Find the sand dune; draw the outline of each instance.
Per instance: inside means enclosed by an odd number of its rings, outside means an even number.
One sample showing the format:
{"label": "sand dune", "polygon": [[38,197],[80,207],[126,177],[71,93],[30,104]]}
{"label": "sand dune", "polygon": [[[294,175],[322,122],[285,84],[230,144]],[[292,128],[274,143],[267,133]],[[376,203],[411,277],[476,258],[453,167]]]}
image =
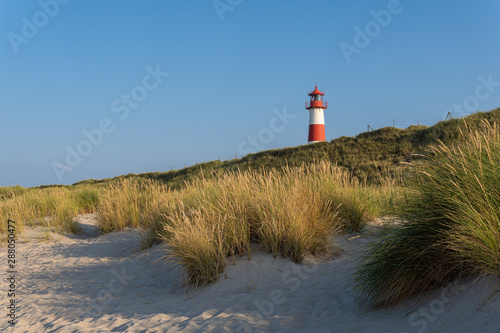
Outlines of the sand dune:
{"label": "sand dune", "polygon": [[[461,285],[454,284],[430,294],[422,303],[407,302],[394,309],[368,312],[358,307],[352,292],[349,276],[361,250],[377,237],[377,226],[372,226],[361,236],[348,241],[346,236],[335,239],[343,249],[343,253],[330,260],[308,259],[306,264],[298,265],[282,258],[276,258],[256,249],[250,261],[247,257],[228,259],[227,269],[216,284],[193,291],[182,286],[183,273],[178,265],[158,261],[167,251],[163,246],[157,246],[140,252],[140,234],[134,229],[99,236],[94,214],[79,217],[85,233],[79,236],[66,235],[47,240],[48,234],[33,230],[27,233],[28,240],[17,242],[18,272],[18,320],[14,328],[4,319],[0,324],[0,330],[9,332],[297,332],[500,332],[500,300],[490,296],[499,278],[477,279]],[[2,293],[2,305],[7,303],[6,293]]]}

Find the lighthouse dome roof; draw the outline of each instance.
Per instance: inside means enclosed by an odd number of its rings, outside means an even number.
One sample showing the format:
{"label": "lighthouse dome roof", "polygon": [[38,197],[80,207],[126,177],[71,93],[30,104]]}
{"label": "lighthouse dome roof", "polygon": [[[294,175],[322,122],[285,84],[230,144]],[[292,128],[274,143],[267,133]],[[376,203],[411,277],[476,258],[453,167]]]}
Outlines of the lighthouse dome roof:
{"label": "lighthouse dome roof", "polygon": [[309,94],[308,94],[309,96],[316,95],[324,95],[324,93],[320,92],[317,87],[318,86],[315,86],[315,90]]}

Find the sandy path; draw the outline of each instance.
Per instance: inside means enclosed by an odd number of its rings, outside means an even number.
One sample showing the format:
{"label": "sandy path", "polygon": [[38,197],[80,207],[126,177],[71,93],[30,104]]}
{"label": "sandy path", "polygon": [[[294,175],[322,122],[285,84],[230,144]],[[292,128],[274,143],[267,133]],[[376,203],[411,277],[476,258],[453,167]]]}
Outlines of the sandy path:
{"label": "sandy path", "polygon": [[[182,272],[177,265],[157,261],[167,252],[161,245],[139,253],[140,239],[138,231],[130,230],[100,236],[93,215],[86,215],[79,220],[86,232],[81,236],[62,236],[55,240],[21,242],[17,243],[18,271],[18,318],[16,327],[9,326],[3,314],[0,329],[10,332],[236,332],[442,332],[500,332],[500,300],[485,301],[498,279],[488,282],[481,280],[453,286],[436,292],[418,307],[410,303],[391,310],[366,312],[357,308],[352,292],[349,276],[360,252],[367,244],[376,239],[372,227],[363,236],[347,241],[345,237],[337,239],[344,252],[334,259],[297,265],[285,259],[272,257],[261,251],[254,251],[251,262],[247,257],[236,258],[236,266],[231,259],[217,284],[190,293],[180,284]],[[1,294],[1,305],[7,304],[6,292]]]}

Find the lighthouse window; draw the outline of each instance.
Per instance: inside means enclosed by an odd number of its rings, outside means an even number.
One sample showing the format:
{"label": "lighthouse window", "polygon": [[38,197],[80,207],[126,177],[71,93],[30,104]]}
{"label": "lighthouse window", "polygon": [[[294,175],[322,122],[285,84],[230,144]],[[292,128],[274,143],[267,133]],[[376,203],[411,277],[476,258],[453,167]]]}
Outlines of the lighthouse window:
{"label": "lighthouse window", "polygon": [[323,96],[319,95],[315,95],[314,98],[315,101],[319,101],[323,99],[320,98]]}

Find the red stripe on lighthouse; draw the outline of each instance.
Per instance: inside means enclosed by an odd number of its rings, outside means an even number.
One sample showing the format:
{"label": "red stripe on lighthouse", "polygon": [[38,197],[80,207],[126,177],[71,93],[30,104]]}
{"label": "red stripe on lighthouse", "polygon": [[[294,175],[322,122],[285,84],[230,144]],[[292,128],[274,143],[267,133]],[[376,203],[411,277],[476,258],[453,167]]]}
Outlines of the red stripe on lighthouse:
{"label": "red stripe on lighthouse", "polygon": [[325,125],[323,124],[310,124],[309,126],[309,130],[308,141],[311,142],[322,141],[326,141],[325,130]]}

